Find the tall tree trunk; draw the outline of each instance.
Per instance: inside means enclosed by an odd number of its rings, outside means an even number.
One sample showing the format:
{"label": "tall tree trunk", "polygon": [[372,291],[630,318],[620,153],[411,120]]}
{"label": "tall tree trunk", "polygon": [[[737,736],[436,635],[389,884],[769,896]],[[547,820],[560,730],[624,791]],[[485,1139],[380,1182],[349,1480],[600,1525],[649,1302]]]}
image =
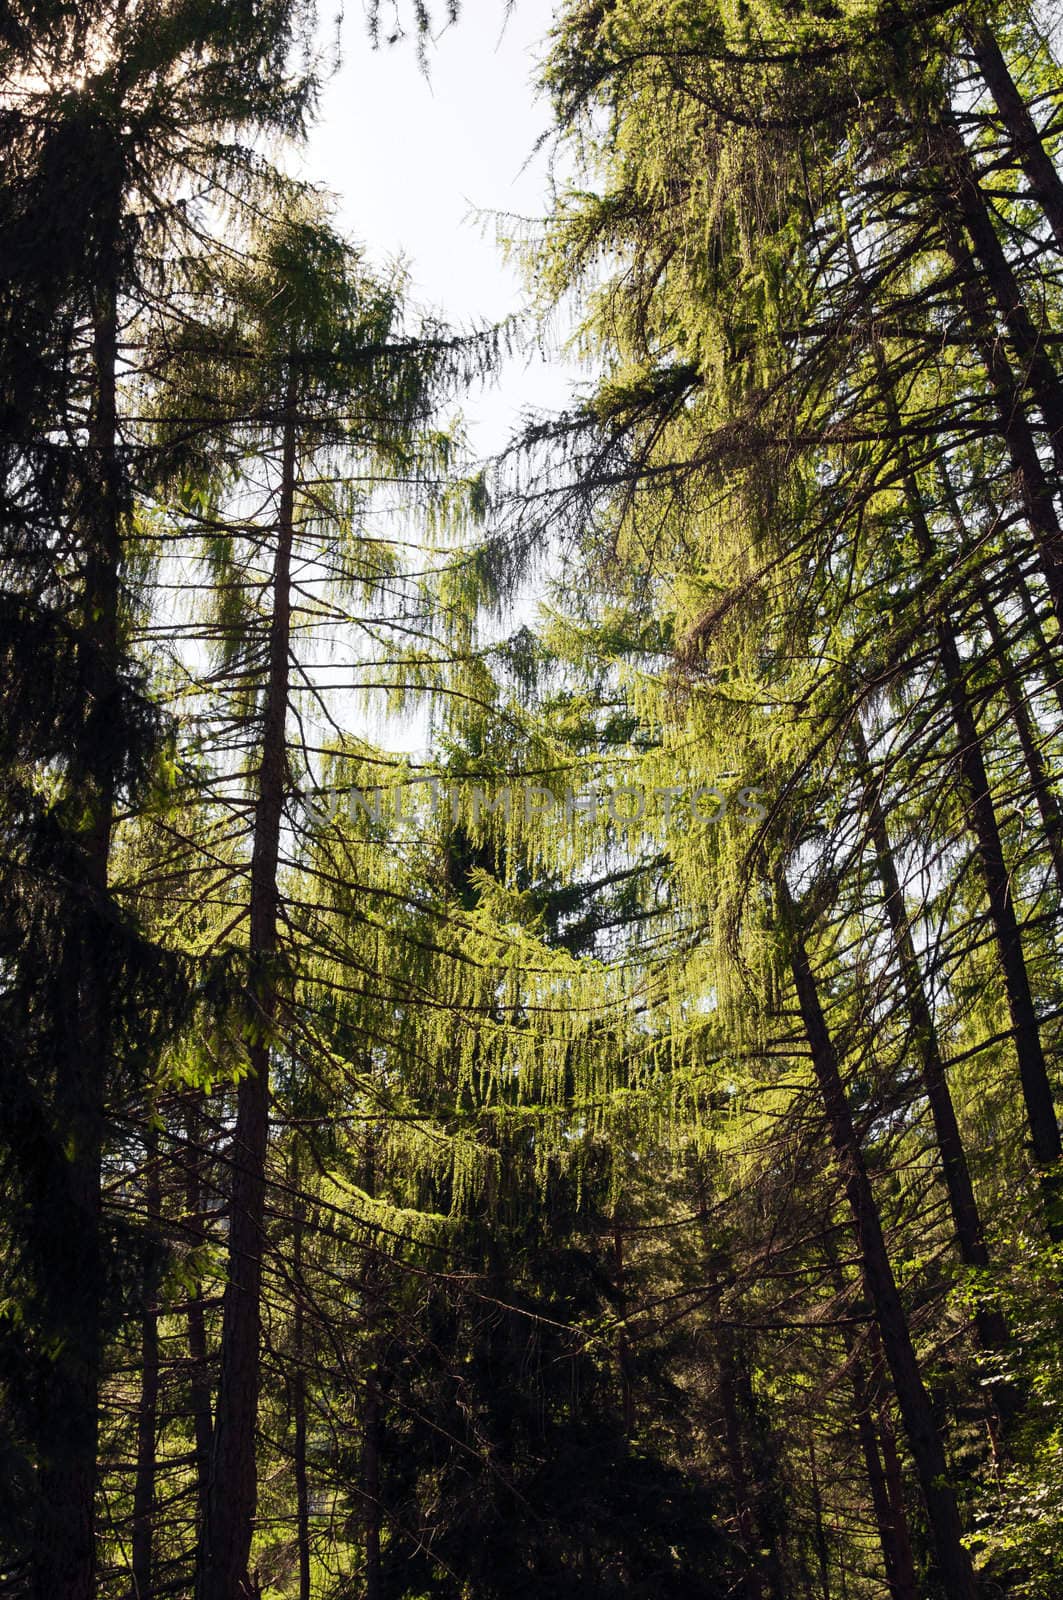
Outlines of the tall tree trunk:
{"label": "tall tree trunk", "polygon": [[852,1354],[850,1368],[856,1428],[865,1466],[887,1582],[892,1600],[919,1600],[914,1560],[903,1506],[900,1517],[890,1496],[871,1404],[871,1392],[866,1370],[860,1356]]}
{"label": "tall tree trunk", "polygon": [[364,1600],[383,1600],[381,1550],[382,1507],[381,1503],[380,1436],[381,1425],[379,1384],[375,1366],[371,1365],[366,1375],[363,1414],[361,1471],[364,1512],[365,1588]]}
{"label": "tall tree trunk", "polygon": [[766,1592],[772,1600],[786,1600],[785,1555],[782,1541],[768,1511],[770,1469],[765,1466],[765,1451],[756,1449],[756,1406],[747,1364],[739,1355],[734,1330],[723,1317],[723,1285],[731,1268],[728,1251],[709,1235],[707,1185],[703,1174],[697,1176],[696,1199],[707,1251],[704,1272],[708,1294],[707,1305],[712,1332],[725,1458],[734,1504],[739,1543],[748,1561],[745,1590],[749,1600],[762,1600]]}
{"label": "tall tree trunk", "polygon": [[854,720],[852,735],[875,859],[921,1066],[920,1077],[931,1113],[959,1250],[965,1263],[979,1268],[989,1265],[983,1229],[936,1030],[923,983],[879,792],[872,775],[868,753],[861,726]]}
{"label": "tall tree trunk", "polygon": [[266,1157],[268,1141],[270,1039],[278,1000],[272,961],[277,947],[278,876],[280,829],[287,784],[286,729],[289,689],[290,591],[297,461],[293,398],[289,394],[283,435],[268,663],[250,881],[250,961],[254,986],[247,1074],[240,1080],[231,1157],[231,1191],[227,1286],[224,1298],[220,1372],[205,1523],[198,1556],[196,1600],[232,1600],[254,1593],[248,1569],[257,1497],[256,1441],[260,1370],[260,1305]]}
{"label": "tall tree trunk", "polygon": [[747,1468],[736,1377],[733,1332],[722,1322],[720,1284],[714,1267],[710,1264],[706,1270],[716,1358],[717,1386],[723,1430],[724,1451],[734,1504],[738,1542],[748,1563],[745,1587],[748,1600],[763,1600],[765,1589],[758,1549],[759,1541]]}
{"label": "tall tree trunk", "polygon": [[[382,1481],[382,1446],[383,1424],[380,1370],[383,1348],[377,1325],[379,1314],[379,1263],[375,1250],[371,1246],[364,1255],[361,1276],[361,1299],[365,1312],[366,1349],[361,1458],[360,1462],[365,1566],[365,1600],[384,1600],[381,1538],[383,1522]],[[375,1124],[368,1125],[364,1155],[363,1186],[369,1197],[377,1193],[377,1141]]]}
{"label": "tall tree trunk", "polygon": [[[156,1292],[154,1251],[149,1250],[145,1275],[141,1316],[140,1393],[137,1429],[137,1454],[131,1544],[132,1600],[147,1600],[153,1590],[153,1547],[156,1467],[156,1442],[160,1377],[159,1362],[158,1307],[155,1297]],[[147,1138],[146,1209],[150,1227],[157,1228],[161,1212],[157,1134],[152,1130]]]}
{"label": "tall tree trunk", "polygon": [[[840,1329],[852,1386],[856,1432],[864,1462],[887,1583],[892,1600],[919,1600],[913,1555],[905,1510],[891,1499],[874,1418],[873,1385],[860,1352],[857,1338],[848,1322],[843,1320]],[[843,1301],[847,1298],[847,1285],[829,1233],[824,1241],[825,1253],[836,1292]]]}
{"label": "tall tree trunk", "polygon": [[878,1326],[927,1511],[942,1588],[949,1600],[974,1600],[977,1589],[969,1556],[964,1546],[959,1511],[946,1460],[891,1267],[877,1207],[844,1088],[837,1056],[820,1004],[817,988],[787,885],[781,878],[778,889],[789,942],[790,965],[831,1141],[855,1224],[865,1288]]}
{"label": "tall tree trunk", "polygon": [[944,205],[940,210],[945,243],[957,275],[961,299],[975,345],[990,382],[1000,432],[1016,476],[1022,507],[1035,541],[1039,561],[1058,624],[1063,628],[1063,536],[1051,489],[1042,464],[1028,415],[1024,396],[997,336],[995,321],[984,292],[977,265],[951,209]]}
{"label": "tall tree trunk", "polygon": [[1061,1219],[1057,1216],[1059,1180],[1058,1163],[1063,1152],[1050,1081],[1022,947],[1022,942],[993,802],[978,735],[966,695],[962,663],[952,630],[943,622],[936,628],[942,667],[956,731],[957,754],[967,793],[970,818],[987,895],[1008,1005],[1034,1159],[1041,1173],[1046,1209],[1046,1224],[1053,1239],[1061,1237]]}
{"label": "tall tree trunk", "polygon": [[[1020,675],[1011,660],[1008,645],[996,606],[987,584],[982,582],[977,585],[978,600],[994,647],[994,654],[1002,670],[1001,683],[1023,755],[1042,821],[1058,888],[1063,894],[1063,820],[1035,732],[1034,722],[1018,681]],[[1034,635],[1034,654],[1049,683],[1054,686],[1063,712],[1062,686],[1055,673],[1050,651],[1028,589],[1020,573],[1018,589],[1027,623]],[[938,475],[955,531],[962,541],[965,532],[961,507],[945,462],[939,462]]]}
{"label": "tall tree trunk", "polygon": [[1020,572],[1016,589],[1028,626],[1035,642],[1038,664],[1046,687],[1054,696],[1062,718],[1063,716],[1063,681],[1055,660],[1055,653],[1046,636],[1036,604],[1024,577]]}
{"label": "tall tree trunk", "polygon": [[808,1454],[809,1476],[813,1515],[813,1529],[821,1600],[831,1600],[829,1557],[829,1551],[824,1520],[823,1505],[815,1449],[814,1429],[810,1427],[808,1438]]}
{"label": "tall tree trunk", "polygon": [[294,1472],[296,1500],[299,1600],[310,1600],[311,1574],[309,1488],[307,1457],[307,1426],[304,1307],[303,1296],[303,1246],[305,1215],[305,1203],[300,1188],[300,1175],[297,1137],[293,1142],[290,1180],[294,1205],[292,1279],[294,1288],[292,1397]]}
{"label": "tall tree trunk", "polygon": [[[941,617],[935,624],[939,655],[957,741],[957,758],[967,792],[968,810],[987,896],[1008,1006],[1034,1160],[1040,1172],[1046,1226],[1052,1239],[1063,1237],[1063,1220],[1059,1209],[1061,1140],[1052,1091],[1022,947],[1021,937],[981,745],[967,697],[963,665],[951,626]],[[932,570],[938,556],[889,384],[884,377],[883,392],[887,415],[897,443],[908,512],[921,559]]]}
{"label": "tall tree trunk", "polygon": [[1001,684],[1022,753],[1041,820],[1058,891],[1063,897],[1063,816],[1052,788],[1027,704],[1016,678],[1016,670],[1011,662],[1002,628],[994,607],[983,586],[979,588],[981,608],[992,641],[995,657],[1001,668]]}
{"label": "tall tree trunk", "polygon": [[1063,383],[1030,315],[1010,263],[998,237],[972,158],[956,122],[947,116],[932,133],[932,141],[940,155],[943,171],[948,175],[950,196],[972,244],[982,273],[1000,313],[1026,381],[1043,415],[1058,472],[1063,469]]}
{"label": "tall tree trunk", "polygon": [[986,24],[968,24],[967,31],[978,68],[992,96],[1017,158],[1030,184],[1031,193],[1041,207],[1052,229],[1057,245],[1063,251],[1063,183],[1052,159],[1045,147],[1022,93],[1015,83],[992,30]]}
{"label": "tall tree trunk", "polygon": [[617,1296],[618,1326],[616,1351],[624,1433],[625,1439],[630,1442],[634,1436],[635,1426],[635,1410],[631,1366],[631,1352],[625,1321],[627,1309],[623,1239],[623,1234],[618,1210],[614,1211],[612,1235],[614,1278]]}
{"label": "tall tree trunk", "polygon": [[785,1577],[785,1530],[776,1524],[774,1510],[779,1474],[778,1456],[773,1442],[765,1438],[750,1373],[750,1362],[736,1340],[732,1328],[722,1329],[726,1336],[731,1380],[743,1434],[748,1443],[750,1495],[759,1542],[764,1577],[772,1600],[786,1600],[787,1587]]}
{"label": "tall tree trunk", "polygon": [[763,1600],[764,1586],[758,1553],[758,1540],[748,1476],[745,1463],[733,1375],[726,1358],[718,1349],[718,1370],[717,1377],[723,1430],[725,1454],[735,1510],[735,1518],[739,1544],[748,1564],[745,1587],[748,1600]]}
{"label": "tall tree trunk", "polygon": [[79,517],[86,549],[79,665],[82,716],[71,761],[70,787],[87,819],[79,836],[81,881],[67,899],[55,1002],[60,1020],[55,1067],[55,1157],[47,1206],[37,1238],[47,1335],[58,1353],[43,1364],[35,1403],[38,1473],[31,1585],[35,1600],[94,1600],[96,1587],[95,1526],[103,1301],[105,1276],[101,1194],[104,1100],[110,1059],[113,940],[107,909],[115,792],[115,725],[118,694],[120,569],[124,486],[117,448],[118,266],[114,254],[103,270],[93,310],[93,396]]}
{"label": "tall tree trunk", "polygon": [[887,1490],[895,1526],[903,1530],[911,1552],[908,1512],[904,1483],[904,1475],[898,1447],[891,1400],[890,1387],[881,1339],[877,1325],[873,1321],[868,1328],[870,1390],[875,1402],[877,1418],[877,1429]]}
{"label": "tall tree trunk", "polygon": [[885,1485],[890,1504],[893,1526],[904,1531],[904,1538],[909,1560],[912,1555],[905,1502],[902,1465],[898,1448],[893,1418],[888,1403],[883,1402],[879,1407],[878,1420],[878,1436],[880,1443]]}
{"label": "tall tree trunk", "polygon": [[[960,1259],[968,1268],[985,1269],[990,1264],[984,1229],[948,1082],[947,1071],[922,978],[878,788],[872,777],[868,752],[859,721],[854,721],[852,735],[877,867],[921,1067],[920,1078],[930,1110]],[[984,1306],[976,1305],[975,1328],[979,1344],[984,1351],[997,1351],[1005,1347],[1009,1335],[1002,1315]],[[1008,1387],[994,1384],[992,1398],[999,1420],[1005,1423],[1015,1410],[1016,1398]]]}
{"label": "tall tree trunk", "polygon": [[1012,1025],[1012,1035],[1034,1159],[1041,1172],[1045,1195],[1045,1221],[1053,1238],[1060,1237],[1060,1221],[1057,1217],[1058,1163],[1063,1153],[1049,1074],[1026,967],[1018,921],[988,777],[964,683],[964,669],[951,626],[941,621],[937,630],[941,662],[956,732],[957,756],[967,790],[970,820],[981,866]]}
{"label": "tall tree trunk", "polygon": [[[212,1432],[212,1407],[204,1301],[201,1285],[197,1283],[190,1293],[187,1304],[186,1321],[189,1358],[189,1391],[194,1434],[196,1473],[196,1533],[197,1547],[204,1529],[209,1481]],[[199,1142],[202,1124],[197,1108],[193,1103],[188,1109],[186,1120],[187,1162],[185,1173],[185,1208],[189,1226],[198,1229],[202,1203],[201,1164],[203,1154]]]}

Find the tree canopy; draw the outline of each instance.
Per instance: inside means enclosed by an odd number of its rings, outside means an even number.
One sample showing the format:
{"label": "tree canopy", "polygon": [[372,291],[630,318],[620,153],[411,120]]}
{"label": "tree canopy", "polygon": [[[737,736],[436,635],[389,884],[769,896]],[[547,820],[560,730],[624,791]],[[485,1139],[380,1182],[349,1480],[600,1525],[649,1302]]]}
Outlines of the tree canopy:
{"label": "tree canopy", "polygon": [[[37,1600],[484,1600],[586,1594],[637,1600],[1050,1600],[1061,1583],[1063,1154],[1058,1109],[1063,1032],[1063,77],[1052,16],[997,0],[571,0],[556,12],[539,72],[556,160],[548,214],[509,243],[525,269],[526,303],[501,327],[464,329],[415,308],[403,272],[342,231],[321,189],[290,174],[322,87],[315,15],[288,0],[119,0],[91,10],[43,0],[0,18],[6,160],[0,179],[0,1196],[0,1591]],[[550,347],[565,322],[587,375],[562,412],[525,417],[497,460],[475,459],[461,402],[522,340]],[[412,46],[430,72],[433,13],[370,10],[363,49]]]}

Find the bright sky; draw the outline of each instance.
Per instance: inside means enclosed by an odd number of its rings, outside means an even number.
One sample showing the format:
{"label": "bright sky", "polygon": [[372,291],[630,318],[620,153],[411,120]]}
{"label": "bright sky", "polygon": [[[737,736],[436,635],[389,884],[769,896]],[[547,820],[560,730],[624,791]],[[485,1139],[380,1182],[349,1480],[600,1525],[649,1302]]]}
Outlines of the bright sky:
{"label": "bright sky", "polygon": [[[464,0],[457,25],[445,29],[428,48],[428,75],[419,67],[413,39],[371,49],[360,10],[350,9],[341,34],[342,67],[328,85],[306,155],[304,174],[334,191],[341,203],[339,222],[344,231],[367,246],[373,262],[403,257],[411,273],[412,300],[442,313],[450,323],[467,326],[495,321],[520,308],[521,290],[518,272],[502,263],[493,212],[541,217],[548,207],[547,157],[535,144],[550,125],[549,107],[535,96],[532,81],[553,19],[550,0],[517,0],[507,18],[504,0]],[[487,395],[464,402],[476,449],[485,453],[501,447],[523,408],[562,405],[571,373],[538,357],[511,364]]]}
{"label": "bright sky", "polygon": [[[419,65],[414,38],[372,50],[360,6],[350,5],[340,35],[341,67],[327,84],[300,168],[302,176],[331,190],[338,201],[337,225],[352,239],[365,245],[372,265],[402,259],[410,276],[410,298],[416,306],[439,313],[452,326],[470,328],[496,322],[521,310],[523,291],[518,270],[505,264],[497,239],[500,212],[537,220],[549,211],[548,156],[535,148],[551,122],[549,106],[535,94],[532,82],[552,24],[552,0],[516,0],[507,18],[505,0],[462,0],[460,19],[427,45],[427,72]],[[525,411],[561,408],[577,369],[561,362],[555,352],[547,362],[541,355],[512,358],[488,388],[460,399],[473,450],[483,457],[503,447]],[[370,715],[366,735],[386,747],[425,757],[428,729],[423,715],[393,720]],[[363,717],[345,710],[342,718],[357,726]],[[405,21],[411,14],[410,0],[398,0]],[[433,10],[442,13],[444,0],[429,0]]]}

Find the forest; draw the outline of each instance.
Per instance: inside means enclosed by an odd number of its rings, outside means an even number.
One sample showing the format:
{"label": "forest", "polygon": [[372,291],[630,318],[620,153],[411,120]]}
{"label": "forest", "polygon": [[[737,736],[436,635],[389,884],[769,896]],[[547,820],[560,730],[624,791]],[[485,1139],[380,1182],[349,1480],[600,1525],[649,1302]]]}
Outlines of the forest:
{"label": "forest", "polygon": [[[501,228],[526,290],[510,319],[465,327],[423,307],[298,165],[331,65],[309,0],[6,0],[0,26],[0,1595],[20,1600],[1049,1600],[1063,1592],[1063,586],[1063,73],[1058,13],[1030,0],[561,0],[536,67],[553,177],[548,214]],[[580,365],[565,405],[524,411],[505,449],[485,460],[462,419],[466,396],[530,348]],[[502,26],[507,8],[403,1],[347,17],[344,50],[431,60],[436,33]]]}

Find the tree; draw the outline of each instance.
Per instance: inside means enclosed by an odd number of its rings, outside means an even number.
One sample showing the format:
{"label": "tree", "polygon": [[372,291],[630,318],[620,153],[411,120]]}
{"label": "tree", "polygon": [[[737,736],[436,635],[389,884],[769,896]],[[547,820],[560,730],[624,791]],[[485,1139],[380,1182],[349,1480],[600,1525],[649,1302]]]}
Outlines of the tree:
{"label": "tree", "polygon": [[2,204],[11,246],[5,271],[4,404],[14,423],[5,444],[2,538],[10,663],[5,761],[5,925],[4,1033],[14,1065],[6,1090],[4,1155],[13,1242],[9,1287],[20,1310],[7,1339],[8,1408],[27,1472],[14,1543],[34,1594],[93,1594],[98,1391],[104,1342],[123,1313],[124,1243],[103,1210],[103,1163],[116,1147],[114,1113],[129,1085],[145,1076],[157,1048],[149,1016],[165,1031],[178,1007],[180,975],[147,945],[112,887],[111,866],[122,813],[142,805],[154,782],[164,726],[128,641],[136,560],[135,498],[157,479],[158,459],[137,432],[138,342],[128,331],[151,317],[161,260],[196,228],[198,207],[247,178],[250,162],[233,135],[297,127],[310,85],[287,68],[298,17],[290,5],[216,7],[208,20],[198,4],[106,9],[89,19],[59,5],[28,8],[11,17],[4,36],[6,166]]}
{"label": "tree", "polygon": [[[286,829],[306,830],[307,785],[315,782],[306,730],[306,701],[315,694],[312,663],[298,664],[297,645],[325,610],[324,592],[370,600],[398,582],[392,542],[374,537],[367,526],[371,487],[387,479],[428,485],[446,459],[446,438],[431,423],[438,387],[465,357],[461,344],[431,329],[411,335],[402,328],[398,286],[373,280],[321,216],[297,203],[285,218],[251,236],[242,255],[214,279],[220,314],[210,323],[185,322],[164,349],[174,379],[162,425],[168,448],[200,453],[203,489],[185,483],[184,529],[203,529],[213,570],[222,671],[212,685],[230,697],[218,754],[242,753],[237,767],[217,769],[230,804],[246,815],[250,859],[238,866],[237,922],[247,924],[246,1069],[241,1071],[232,1141],[226,1286],[209,1483],[196,1574],[202,1599],[250,1591],[249,1563],[256,1496],[256,1421],[260,1383],[259,1331],[272,1054],[283,1037],[301,1054],[299,1014],[292,987],[299,982],[299,950],[283,934]],[[248,509],[261,470],[265,469],[264,509]]]}

